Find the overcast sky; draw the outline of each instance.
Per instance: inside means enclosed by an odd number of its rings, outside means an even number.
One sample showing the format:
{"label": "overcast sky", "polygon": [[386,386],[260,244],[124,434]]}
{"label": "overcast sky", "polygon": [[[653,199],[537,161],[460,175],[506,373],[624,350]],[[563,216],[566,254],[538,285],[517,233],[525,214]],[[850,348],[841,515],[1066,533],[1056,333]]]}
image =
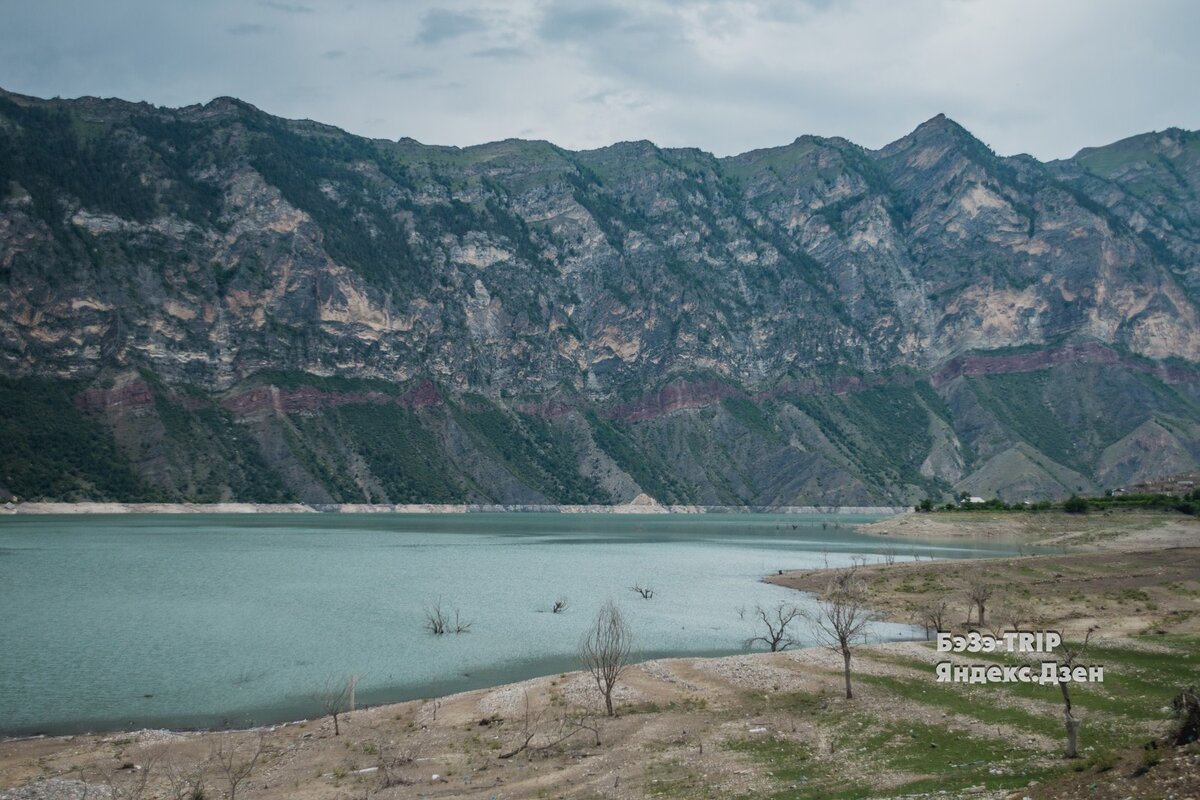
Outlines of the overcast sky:
{"label": "overcast sky", "polygon": [[0,87],[37,96],[113,96],[171,106],[205,102],[220,94],[240,97],[275,115],[321,120],[359,134],[388,139],[410,136],[427,143],[465,145],[512,137],[544,139],[575,150],[640,138],[665,146],[696,146],[722,155],[787,143],[800,134],[841,135],[867,147],[880,147],[942,111],[1004,155],[1028,152],[1045,159],[1069,156],[1080,148],[1167,126],[1200,127],[1200,3],[1190,0],[904,0],[632,0],[401,1],[352,0],[0,0]]}

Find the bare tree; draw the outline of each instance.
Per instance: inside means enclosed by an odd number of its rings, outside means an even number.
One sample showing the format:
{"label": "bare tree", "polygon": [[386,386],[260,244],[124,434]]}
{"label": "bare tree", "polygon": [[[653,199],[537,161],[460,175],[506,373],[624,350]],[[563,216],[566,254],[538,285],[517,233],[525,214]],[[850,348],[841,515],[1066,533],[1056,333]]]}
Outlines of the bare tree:
{"label": "bare tree", "polygon": [[467,632],[470,628],[472,623],[462,619],[458,608],[447,611],[443,606],[440,598],[425,609],[425,629],[434,635],[441,635],[452,632],[458,634]]}
{"label": "bare tree", "polygon": [[[554,719],[548,725],[544,724],[549,707],[545,705],[537,714],[533,713],[528,691],[524,692],[524,713],[514,741],[514,747],[497,755],[499,759],[509,759],[523,752],[531,753],[546,750],[557,746],[585,731],[591,732],[596,746],[600,746],[599,723],[589,714],[563,714]],[[546,741],[539,744],[534,744],[539,735]]]}
{"label": "bare tree", "polygon": [[379,789],[386,789],[391,787],[412,785],[414,781],[403,774],[403,768],[416,762],[417,749],[415,745],[412,749],[400,749],[392,745],[376,742],[377,758],[377,764],[379,776]]}
{"label": "bare tree", "polygon": [[322,711],[323,715],[332,717],[336,736],[340,735],[339,715],[349,709],[353,682],[353,678],[349,676],[328,675],[323,682],[314,687],[309,695]]}
{"label": "bare tree", "polygon": [[552,607],[552,613],[556,614],[566,610],[568,605],[569,599],[566,595],[562,595],[555,600]]}
{"label": "bare tree", "polygon": [[165,772],[169,790],[167,797],[171,800],[202,800],[206,796],[205,789],[207,774],[207,764],[203,761],[193,763],[186,765],[181,765],[173,761],[167,761]]}
{"label": "bare tree", "polygon": [[[995,590],[995,586],[984,579],[981,572],[975,572],[971,578],[971,582],[967,592],[968,598],[973,607],[978,610],[978,625],[983,628],[986,624],[986,604],[992,596]],[[970,611],[968,617],[968,625],[970,621]]]}
{"label": "bare tree", "polygon": [[211,760],[215,765],[216,771],[223,776],[228,787],[228,800],[236,800],[237,789],[251,776],[258,762],[266,750],[265,737],[260,734],[255,740],[239,742],[226,735],[221,737],[220,741],[212,753]]}
{"label": "bare tree", "polygon": [[852,650],[863,636],[868,625],[877,618],[876,614],[866,607],[867,593],[865,582],[856,575],[856,568],[852,567],[836,573],[819,599],[816,610],[811,613],[810,620],[816,637],[821,644],[841,654],[843,659],[846,697],[852,700],[851,669]]}
{"label": "bare tree", "polygon": [[164,752],[160,749],[147,753],[140,764],[128,763],[103,777],[103,785],[107,787],[107,800],[141,800],[156,795],[149,786],[157,765]]}
{"label": "bare tree", "polygon": [[781,601],[774,607],[769,609],[757,604],[755,609],[756,627],[765,628],[764,634],[746,639],[743,645],[748,649],[759,643],[766,645],[771,652],[781,651],[796,645],[797,641],[791,636],[788,627],[801,613],[798,607]]}
{"label": "bare tree", "polygon": [[643,586],[640,582],[629,588],[633,591],[638,594],[644,599],[648,600],[653,598],[655,591],[651,586]]}
{"label": "bare tree", "polygon": [[883,554],[883,560],[886,566],[890,566],[894,565],[896,561],[896,551],[894,547],[888,547]]}
{"label": "bare tree", "polygon": [[612,698],[613,691],[620,677],[630,664],[633,644],[632,633],[619,608],[609,599],[600,609],[591,628],[586,632],[580,643],[580,657],[585,667],[595,680],[598,690],[603,694],[608,716],[615,716]]}
{"label": "bare tree", "polygon": [[1021,630],[1024,624],[1030,621],[1034,614],[1033,610],[1025,603],[1011,596],[1006,601],[1005,605],[1007,610],[1006,617],[1006,621],[1007,625],[1010,630]]}
{"label": "bare tree", "polygon": [[[1065,758],[1078,758],[1078,734],[1082,721],[1074,717],[1069,681],[1059,681],[1059,687],[1064,701],[1064,712],[1063,716],[1067,742]],[[1063,641],[1059,646],[1057,659],[1060,670],[1064,669],[1070,670],[1077,666],[1079,660],[1085,653],[1091,637],[1097,626],[1089,627],[1081,644],[1072,646]]]}
{"label": "bare tree", "polygon": [[916,613],[916,621],[924,628],[926,639],[930,638],[932,632],[938,632],[947,630],[945,625],[950,603],[945,597],[931,602],[918,609]]}
{"label": "bare tree", "polygon": [[442,607],[440,598],[432,606],[426,607],[424,612],[425,618],[424,628],[434,635],[442,635],[446,633],[449,624],[446,613]]}

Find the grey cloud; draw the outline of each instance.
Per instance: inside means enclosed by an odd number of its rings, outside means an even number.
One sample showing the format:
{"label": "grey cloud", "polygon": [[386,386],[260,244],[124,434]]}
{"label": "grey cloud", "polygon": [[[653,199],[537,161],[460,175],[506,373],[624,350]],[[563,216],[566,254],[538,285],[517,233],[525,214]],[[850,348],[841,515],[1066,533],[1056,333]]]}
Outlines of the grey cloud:
{"label": "grey cloud", "polygon": [[418,42],[431,45],[484,30],[486,26],[482,19],[472,13],[463,13],[442,9],[435,9],[425,14],[421,22],[421,27],[416,36]]}
{"label": "grey cloud", "polygon": [[240,24],[226,28],[227,33],[236,36],[244,36],[259,35],[267,33],[270,29],[262,24]]}
{"label": "grey cloud", "polygon": [[834,0],[760,0],[754,4],[754,11],[763,19],[792,22],[803,19],[814,12],[825,12],[833,10],[836,5]]}
{"label": "grey cloud", "polygon": [[346,55],[346,51],[339,49],[335,49],[331,50],[328,50],[322,53],[322,58],[329,60],[335,60],[344,58]]}
{"label": "grey cloud", "polygon": [[628,110],[647,107],[647,103],[627,91],[619,90],[606,90],[585,95],[579,99],[580,103],[622,108]]}
{"label": "grey cloud", "polygon": [[275,0],[260,0],[259,5],[266,8],[287,13],[299,14],[308,13],[313,13],[314,9],[309,6],[295,3],[279,2]]}
{"label": "grey cloud", "polygon": [[519,60],[528,59],[532,57],[529,51],[523,48],[514,46],[498,46],[475,51],[472,56],[480,58],[488,58],[500,60]]}
{"label": "grey cloud", "polygon": [[419,67],[407,69],[383,71],[377,73],[377,76],[389,81],[411,81],[434,76],[438,74],[438,70],[427,67]]}
{"label": "grey cloud", "polygon": [[540,37],[550,41],[584,40],[611,31],[629,19],[630,15],[625,9],[613,5],[601,4],[588,5],[561,1],[548,7],[541,20],[538,30]]}

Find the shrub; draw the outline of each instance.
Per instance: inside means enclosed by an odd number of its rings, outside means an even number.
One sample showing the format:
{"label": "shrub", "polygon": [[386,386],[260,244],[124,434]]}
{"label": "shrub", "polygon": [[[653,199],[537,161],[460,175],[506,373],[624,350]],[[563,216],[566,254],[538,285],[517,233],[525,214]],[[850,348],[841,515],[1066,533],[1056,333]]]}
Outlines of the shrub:
{"label": "shrub", "polygon": [[1063,503],[1063,510],[1068,513],[1077,514],[1086,514],[1089,508],[1089,504],[1087,499],[1073,495]]}

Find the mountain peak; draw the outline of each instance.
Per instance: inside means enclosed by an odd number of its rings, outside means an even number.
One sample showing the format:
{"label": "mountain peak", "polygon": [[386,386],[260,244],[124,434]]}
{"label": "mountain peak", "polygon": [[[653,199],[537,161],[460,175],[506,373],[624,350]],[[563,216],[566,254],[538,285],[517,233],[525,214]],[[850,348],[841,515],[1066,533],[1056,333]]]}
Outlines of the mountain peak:
{"label": "mountain peak", "polygon": [[951,136],[960,137],[968,137],[972,140],[976,138],[964,127],[943,113],[940,113],[917,126],[906,138],[913,137]]}
{"label": "mountain peak", "polygon": [[885,157],[908,151],[914,148],[936,147],[940,146],[963,147],[974,150],[987,147],[969,131],[942,112],[919,125],[908,134],[881,148],[878,153]]}

